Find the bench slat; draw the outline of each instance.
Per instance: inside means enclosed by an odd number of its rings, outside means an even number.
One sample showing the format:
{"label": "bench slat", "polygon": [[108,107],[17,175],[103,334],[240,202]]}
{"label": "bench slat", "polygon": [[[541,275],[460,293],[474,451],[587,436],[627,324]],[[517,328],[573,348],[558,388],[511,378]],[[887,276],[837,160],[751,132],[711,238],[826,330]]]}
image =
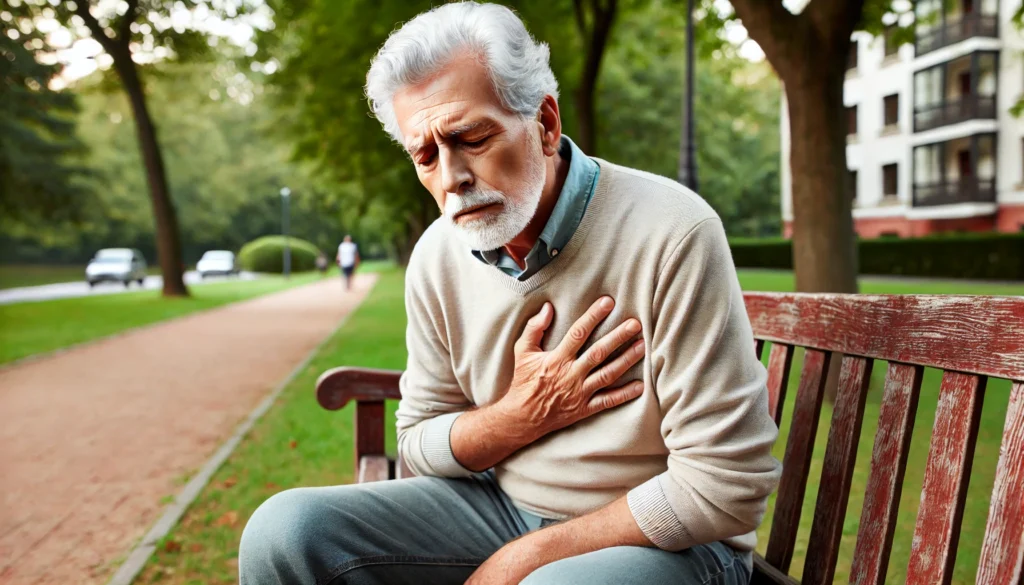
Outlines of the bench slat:
{"label": "bench slat", "polygon": [[907,583],[925,585],[948,584],[952,576],[982,407],[986,378],[958,372],[946,372],[943,377],[928,457],[908,571]]}
{"label": "bench slat", "polygon": [[781,421],[793,354],[793,346],[785,344],[777,343],[772,346],[769,357],[767,385],[769,396],[769,412],[778,426]]}
{"label": "bench slat", "polygon": [[831,353],[808,349],[804,356],[803,366],[783,462],[783,470],[778,493],[765,560],[784,573],[788,572],[793,555],[808,476],[818,425]]}
{"label": "bench slat", "polygon": [[923,374],[923,367],[893,362],[889,365],[872,457],[870,470],[852,565],[858,569],[851,576],[851,585],[881,585],[885,582],[903,483]]}
{"label": "bench slat", "polygon": [[940,295],[858,295],[771,293],[746,293],[744,297],[755,337],[770,341],[886,360],[1016,380],[1024,380],[1024,298]]}
{"label": "bench slat", "polygon": [[833,581],[859,439],[872,364],[872,360],[855,356],[843,356],[839,383],[825,455],[802,581],[804,585],[830,585]]}
{"label": "bench slat", "polygon": [[1024,582],[1024,382],[1016,382],[1013,386],[1008,406],[1005,425],[986,531],[976,583],[986,585],[1018,585]]}
{"label": "bench slat", "polygon": [[359,459],[359,463],[357,483],[368,483],[380,481],[385,481],[390,479],[390,461],[384,456],[367,456]]}

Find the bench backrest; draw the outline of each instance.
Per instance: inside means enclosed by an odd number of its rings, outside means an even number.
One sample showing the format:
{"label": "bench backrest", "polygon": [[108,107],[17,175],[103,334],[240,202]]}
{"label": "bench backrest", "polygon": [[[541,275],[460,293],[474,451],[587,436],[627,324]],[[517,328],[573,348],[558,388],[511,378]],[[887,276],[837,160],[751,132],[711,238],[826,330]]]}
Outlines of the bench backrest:
{"label": "bench backrest", "polygon": [[769,409],[780,423],[795,347],[805,348],[783,463],[783,471],[764,561],[779,574],[774,580],[784,583],[792,560],[830,361],[842,355],[840,373],[801,583],[805,585],[833,583],[873,362],[882,359],[889,362],[852,566],[851,583],[880,584],[885,581],[924,367],[940,368],[943,372],[906,582],[932,585],[951,581],[987,377],[1013,380],[977,578],[978,583],[1021,584],[1024,559],[1024,297],[818,295],[749,293],[745,297],[760,357],[767,341],[772,343],[768,364]]}

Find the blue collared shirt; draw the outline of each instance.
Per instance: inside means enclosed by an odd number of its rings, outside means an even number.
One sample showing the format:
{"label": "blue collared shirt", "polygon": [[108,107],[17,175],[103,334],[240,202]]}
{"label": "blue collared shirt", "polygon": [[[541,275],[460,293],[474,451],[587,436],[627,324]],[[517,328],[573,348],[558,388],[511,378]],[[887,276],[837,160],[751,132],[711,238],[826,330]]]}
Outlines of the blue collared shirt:
{"label": "blue collared shirt", "polygon": [[486,251],[473,251],[474,256],[480,260],[497,268],[520,281],[525,281],[536,273],[555,257],[569,242],[580,223],[596,187],[600,170],[598,164],[582,152],[567,136],[563,135],[560,143],[559,156],[569,161],[569,170],[555,206],[537,241],[525,259],[525,268],[521,269],[503,248]]}

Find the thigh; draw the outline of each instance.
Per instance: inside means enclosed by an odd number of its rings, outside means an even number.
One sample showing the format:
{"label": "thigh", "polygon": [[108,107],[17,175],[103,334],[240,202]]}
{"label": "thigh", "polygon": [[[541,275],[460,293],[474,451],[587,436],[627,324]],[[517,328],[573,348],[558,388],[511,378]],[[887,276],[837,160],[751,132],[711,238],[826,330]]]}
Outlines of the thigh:
{"label": "thigh", "polygon": [[289,490],[271,498],[254,514],[243,534],[240,556],[241,582],[245,583],[314,583],[321,585],[392,583],[461,583],[496,550],[526,530],[521,518],[490,476],[482,474],[468,479],[417,478],[357,485]]}
{"label": "thigh", "polygon": [[749,582],[750,574],[746,564],[746,554],[737,552],[721,542],[693,547],[676,553],[653,548],[635,547],[614,547],[552,563],[537,570],[522,581],[522,585],[607,585],[627,583],[641,583],[645,585],[745,585]]}

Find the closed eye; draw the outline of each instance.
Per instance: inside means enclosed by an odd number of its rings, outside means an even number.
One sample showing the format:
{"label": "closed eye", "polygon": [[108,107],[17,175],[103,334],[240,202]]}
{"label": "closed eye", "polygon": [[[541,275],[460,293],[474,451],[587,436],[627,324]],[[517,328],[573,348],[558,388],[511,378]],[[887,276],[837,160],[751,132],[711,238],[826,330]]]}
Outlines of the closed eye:
{"label": "closed eye", "polygon": [[469,147],[477,147],[483,145],[491,136],[485,136],[479,140],[473,141],[464,141],[463,144]]}

